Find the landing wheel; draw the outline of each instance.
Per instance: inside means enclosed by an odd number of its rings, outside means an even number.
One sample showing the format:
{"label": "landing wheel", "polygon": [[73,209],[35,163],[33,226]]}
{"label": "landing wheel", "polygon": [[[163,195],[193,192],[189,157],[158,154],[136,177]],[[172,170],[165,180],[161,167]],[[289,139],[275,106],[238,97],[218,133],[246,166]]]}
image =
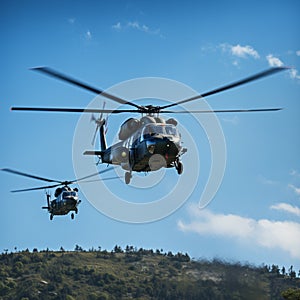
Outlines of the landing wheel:
{"label": "landing wheel", "polygon": [[128,184],[129,184],[132,177],[131,173],[130,172],[126,172],[125,175],[125,183]]}
{"label": "landing wheel", "polygon": [[177,172],[179,175],[183,173],[183,165],[179,160],[177,163],[177,167],[176,165]]}
{"label": "landing wheel", "polygon": [[54,215],[50,214],[50,220],[53,220],[53,216]]}
{"label": "landing wheel", "polygon": [[74,213],[71,214],[71,218],[73,221],[74,217]]}
{"label": "landing wheel", "polygon": [[78,213],[78,209],[76,207],[75,209],[75,213],[77,214]]}

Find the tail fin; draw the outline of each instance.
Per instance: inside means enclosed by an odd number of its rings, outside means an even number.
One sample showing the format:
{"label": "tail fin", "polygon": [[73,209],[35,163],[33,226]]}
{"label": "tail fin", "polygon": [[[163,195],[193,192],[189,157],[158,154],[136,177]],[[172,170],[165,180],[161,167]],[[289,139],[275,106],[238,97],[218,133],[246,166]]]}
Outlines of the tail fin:
{"label": "tail fin", "polygon": [[42,207],[42,209],[48,209],[49,211],[50,207],[50,200],[51,196],[47,191],[46,195],[47,203],[47,207],[43,206],[45,207]]}
{"label": "tail fin", "polygon": [[100,142],[100,151],[94,150],[87,150],[82,154],[87,155],[95,155],[99,157],[103,160],[103,156],[107,148],[107,145],[106,140],[104,127],[105,123],[105,119],[103,123],[100,127],[99,126],[96,130],[97,132],[98,128],[99,128]]}
{"label": "tail fin", "polygon": [[100,136],[100,147],[101,151],[105,151],[107,149],[107,145],[106,138],[104,130],[104,126],[105,122],[100,128],[99,130]]}

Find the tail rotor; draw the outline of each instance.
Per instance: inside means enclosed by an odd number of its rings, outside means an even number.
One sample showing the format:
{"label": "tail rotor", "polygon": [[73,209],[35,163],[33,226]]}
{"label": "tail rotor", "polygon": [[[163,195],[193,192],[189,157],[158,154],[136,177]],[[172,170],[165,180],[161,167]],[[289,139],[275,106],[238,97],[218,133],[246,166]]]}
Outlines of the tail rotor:
{"label": "tail rotor", "polygon": [[[105,119],[103,119],[103,112],[102,111],[97,119],[93,113],[91,117],[91,122],[95,122],[96,126],[96,129],[93,136],[92,143],[90,143],[94,146],[98,130],[100,131],[101,127],[105,125],[107,122],[107,118]],[[104,100],[103,107],[103,111],[105,108],[106,102]]]}
{"label": "tail rotor", "polygon": [[42,207],[42,209],[45,209],[50,210],[50,203],[51,195],[49,191],[45,191],[47,192],[44,194],[46,194],[47,206]]}

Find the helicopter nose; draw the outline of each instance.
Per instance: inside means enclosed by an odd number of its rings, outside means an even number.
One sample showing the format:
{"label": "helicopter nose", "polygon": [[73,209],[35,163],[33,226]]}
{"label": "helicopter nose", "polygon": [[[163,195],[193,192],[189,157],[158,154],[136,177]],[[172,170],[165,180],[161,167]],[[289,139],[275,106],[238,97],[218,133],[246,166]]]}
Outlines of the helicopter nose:
{"label": "helicopter nose", "polygon": [[77,197],[71,197],[67,199],[67,204],[71,206],[75,206],[77,203]]}
{"label": "helicopter nose", "polygon": [[170,159],[174,159],[178,154],[179,152],[178,148],[174,142],[168,138],[164,138],[156,143],[155,148],[155,153],[160,154],[164,156],[166,160]]}

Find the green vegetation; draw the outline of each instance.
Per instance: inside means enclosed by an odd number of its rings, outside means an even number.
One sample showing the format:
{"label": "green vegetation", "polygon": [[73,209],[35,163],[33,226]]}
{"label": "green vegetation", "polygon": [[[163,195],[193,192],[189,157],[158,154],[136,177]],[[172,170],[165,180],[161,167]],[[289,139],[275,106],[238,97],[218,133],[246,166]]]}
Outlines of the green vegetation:
{"label": "green vegetation", "polygon": [[171,252],[165,253],[161,250],[153,250],[137,249],[128,245],[124,250],[116,245],[112,251],[91,249],[85,252],[80,246],[76,245],[75,250],[67,253],[62,247],[60,251],[39,251],[35,248],[32,253],[27,250],[13,253],[4,253],[0,255],[0,299],[20,299],[24,300],[45,299],[160,299],[299,299],[300,289],[300,281],[292,267],[286,273],[285,268],[279,269],[276,265],[270,266],[255,267],[236,263],[229,263],[218,260],[208,261],[204,260],[198,261],[191,260],[188,254],[179,253],[175,254]]}

